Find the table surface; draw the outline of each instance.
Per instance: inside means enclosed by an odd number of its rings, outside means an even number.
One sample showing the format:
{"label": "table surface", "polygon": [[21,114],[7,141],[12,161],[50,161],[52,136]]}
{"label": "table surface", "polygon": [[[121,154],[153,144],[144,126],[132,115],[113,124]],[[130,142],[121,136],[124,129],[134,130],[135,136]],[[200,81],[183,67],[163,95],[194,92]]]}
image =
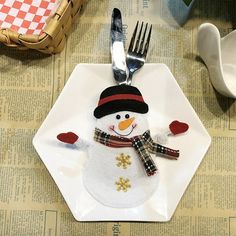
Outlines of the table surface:
{"label": "table surface", "polygon": [[[236,192],[235,188],[236,178],[236,148],[235,144],[236,134],[236,105],[234,100],[224,97],[216,92],[211,85],[207,69],[199,56],[196,45],[197,31],[199,25],[205,22],[211,22],[218,27],[222,36],[227,34],[235,28],[236,18],[236,5],[234,0],[212,2],[212,0],[197,0],[191,12],[184,8],[178,0],[153,0],[121,1],[109,0],[99,1],[91,0],[86,2],[79,18],[71,28],[65,48],[60,54],[50,55],[42,54],[36,51],[20,51],[0,44],[0,183],[1,187],[0,196],[0,235],[123,235],[169,235],[231,235],[236,235]],[[78,63],[111,63],[109,44],[110,18],[113,7],[117,7],[122,11],[124,27],[126,50],[134,27],[137,20],[142,20],[153,24],[152,39],[147,59],[147,63],[164,63],[169,67],[179,85],[212,138],[212,144],[184,194],[171,220],[165,223],[131,222],[80,222],[76,221],[64,200],[57,186],[32,145],[32,139],[51,109],[65,85],[72,71]],[[76,103],[71,106],[79,105]]]}

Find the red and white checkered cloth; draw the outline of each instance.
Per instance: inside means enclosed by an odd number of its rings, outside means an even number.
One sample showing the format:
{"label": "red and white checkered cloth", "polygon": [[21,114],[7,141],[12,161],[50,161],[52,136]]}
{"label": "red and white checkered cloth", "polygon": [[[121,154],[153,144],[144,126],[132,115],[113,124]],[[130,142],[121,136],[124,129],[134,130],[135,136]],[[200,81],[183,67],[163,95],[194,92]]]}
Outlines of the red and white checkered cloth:
{"label": "red and white checkered cloth", "polygon": [[44,27],[48,17],[55,9],[58,5],[58,0],[0,0],[0,27],[1,29],[5,28],[9,28],[21,34],[32,34],[39,35]]}

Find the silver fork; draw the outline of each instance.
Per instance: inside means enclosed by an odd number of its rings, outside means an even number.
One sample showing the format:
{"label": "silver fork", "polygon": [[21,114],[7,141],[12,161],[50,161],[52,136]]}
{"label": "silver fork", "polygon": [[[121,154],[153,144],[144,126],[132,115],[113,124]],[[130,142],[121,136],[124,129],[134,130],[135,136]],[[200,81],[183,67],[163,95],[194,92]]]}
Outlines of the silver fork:
{"label": "silver fork", "polygon": [[[127,79],[127,84],[130,85],[134,73],[138,70],[144,65],[146,58],[149,46],[149,44],[151,36],[152,28],[152,24],[150,27],[147,38],[145,39],[146,34],[148,26],[148,23],[146,23],[143,35],[142,34],[144,22],[141,23],[141,27],[138,34],[137,39],[136,38],[137,28],[138,30],[139,21],[138,21],[134,30],[130,43],[126,59],[126,63],[129,71],[129,76]],[[135,43],[135,38],[136,40],[136,42]],[[141,34],[142,35],[142,39],[141,36]]]}

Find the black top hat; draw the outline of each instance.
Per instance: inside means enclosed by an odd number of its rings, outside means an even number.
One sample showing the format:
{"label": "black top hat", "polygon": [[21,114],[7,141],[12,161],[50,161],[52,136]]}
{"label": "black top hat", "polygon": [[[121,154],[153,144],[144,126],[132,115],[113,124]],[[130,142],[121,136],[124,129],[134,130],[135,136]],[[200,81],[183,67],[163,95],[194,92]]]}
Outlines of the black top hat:
{"label": "black top hat", "polygon": [[148,112],[148,106],[144,101],[141,93],[136,87],[125,85],[115,85],[117,86],[112,86],[107,88],[101,93],[98,105],[94,111],[94,115],[96,118],[100,118],[109,114],[112,114],[121,111],[131,111],[139,113],[143,113],[143,114]]}

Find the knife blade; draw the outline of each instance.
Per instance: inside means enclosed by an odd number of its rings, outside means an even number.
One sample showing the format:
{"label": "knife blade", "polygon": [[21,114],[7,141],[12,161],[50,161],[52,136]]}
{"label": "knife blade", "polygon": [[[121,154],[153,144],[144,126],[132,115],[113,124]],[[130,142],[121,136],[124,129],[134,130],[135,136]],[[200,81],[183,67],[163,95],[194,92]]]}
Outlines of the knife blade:
{"label": "knife blade", "polygon": [[122,18],[120,10],[116,8],[114,8],[112,13],[111,24],[111,48],[112,62],[112,66],[113,74],[114,78],[118,84],[127,84],[126,80],[128,76],[128,69],[126,65],[126,57],[124,47],[124,37],[122,27]]}

